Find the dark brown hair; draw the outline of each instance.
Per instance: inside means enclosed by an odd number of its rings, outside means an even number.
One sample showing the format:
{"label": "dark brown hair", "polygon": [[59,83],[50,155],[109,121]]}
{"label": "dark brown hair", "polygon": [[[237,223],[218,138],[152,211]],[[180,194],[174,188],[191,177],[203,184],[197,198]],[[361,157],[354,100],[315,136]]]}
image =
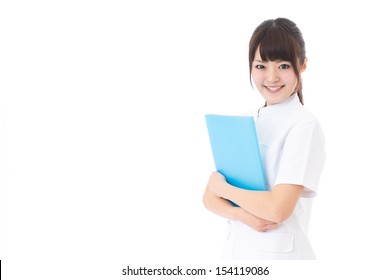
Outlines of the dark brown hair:
{"label": "dark brown hair", "polygon": [[260,56],[263,61],[270,61],[281,60],[290,62],[297,77],[298,81],[296,91],[300,101],[303,105],[302,84],[300,70],[306,56],[305,43],[301,32],[295,23],[288,19],[284,18],[277,18],[264,21],[254,31],[250,40],[249,47],[249,59],[250,77],[252,73],[252,66],[256,52],[260,49]]}

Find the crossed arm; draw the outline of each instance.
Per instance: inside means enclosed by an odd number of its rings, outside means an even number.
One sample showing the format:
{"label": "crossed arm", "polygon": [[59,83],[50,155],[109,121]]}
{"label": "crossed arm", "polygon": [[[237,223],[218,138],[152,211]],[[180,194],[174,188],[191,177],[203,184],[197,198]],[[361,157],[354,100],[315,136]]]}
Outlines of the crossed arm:
{"label": "crossed arm", "polygon": [[[246,190],[230,185],[222,174],[215,172],[210,176],[204,195],[203,201],[206,208],[220,216],[234,220],[238,220],[259,231],[263,231],[275,228],[290,216],[294,209],[296,204],[304,189],[302,185],[282,184],[277,185],[270,191],[254,191]],[[233,201],[241,207],[234,207],[228,200]]]}

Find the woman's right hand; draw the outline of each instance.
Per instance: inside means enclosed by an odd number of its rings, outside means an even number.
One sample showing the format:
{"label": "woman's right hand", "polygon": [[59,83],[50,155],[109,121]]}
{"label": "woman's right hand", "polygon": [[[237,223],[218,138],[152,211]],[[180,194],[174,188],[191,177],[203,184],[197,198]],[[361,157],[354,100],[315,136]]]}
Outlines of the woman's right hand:
{"label": "woman's right hand", "polygon": [[239,207],[236,207],[238,212],[237,216],[238,220],[259,232],[263,232],[267,230],[276,229],[279,225],[278,223],[260,218],[251,214],[243,209]]}

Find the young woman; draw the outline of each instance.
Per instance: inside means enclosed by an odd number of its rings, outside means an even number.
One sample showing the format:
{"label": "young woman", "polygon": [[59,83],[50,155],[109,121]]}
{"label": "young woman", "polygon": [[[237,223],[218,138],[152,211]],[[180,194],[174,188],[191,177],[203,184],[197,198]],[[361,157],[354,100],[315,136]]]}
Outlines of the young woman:
{"label": "young woman", "polygon": [[[264,21],[255,30],[249,43],[249,61],[251,82],[265,99],[265,105],[256,111],[254,115],[262,159],[267,178],[268,191],[253,191],[241,189],[227,183],[223,175],[217,172],[211,174],[204,195],[204,203],[207,209],[228,219],[229,231],[224,252],[224,258],[231,259],[315,259],[307,234],[312,199],[315,195],[325,159],[323,134],[319,123],[315,117],[303,107],[302,85],[301,74],[306,68],[307,60],[305,53],[305,44],[301,33],[295,23],[285,18]],[[235,202],[239,207],[234,207],[228,200]]]}

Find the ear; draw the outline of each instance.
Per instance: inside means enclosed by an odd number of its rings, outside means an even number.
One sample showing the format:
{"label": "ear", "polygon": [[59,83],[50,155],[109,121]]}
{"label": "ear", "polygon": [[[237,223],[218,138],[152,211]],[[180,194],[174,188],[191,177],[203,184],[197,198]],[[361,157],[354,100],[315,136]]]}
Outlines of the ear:
{"label": "ear", "polygon": [[305,57],[304,61],[301,67],[300,72],[301,73],[305,71],[307,66],[307,57]]}

